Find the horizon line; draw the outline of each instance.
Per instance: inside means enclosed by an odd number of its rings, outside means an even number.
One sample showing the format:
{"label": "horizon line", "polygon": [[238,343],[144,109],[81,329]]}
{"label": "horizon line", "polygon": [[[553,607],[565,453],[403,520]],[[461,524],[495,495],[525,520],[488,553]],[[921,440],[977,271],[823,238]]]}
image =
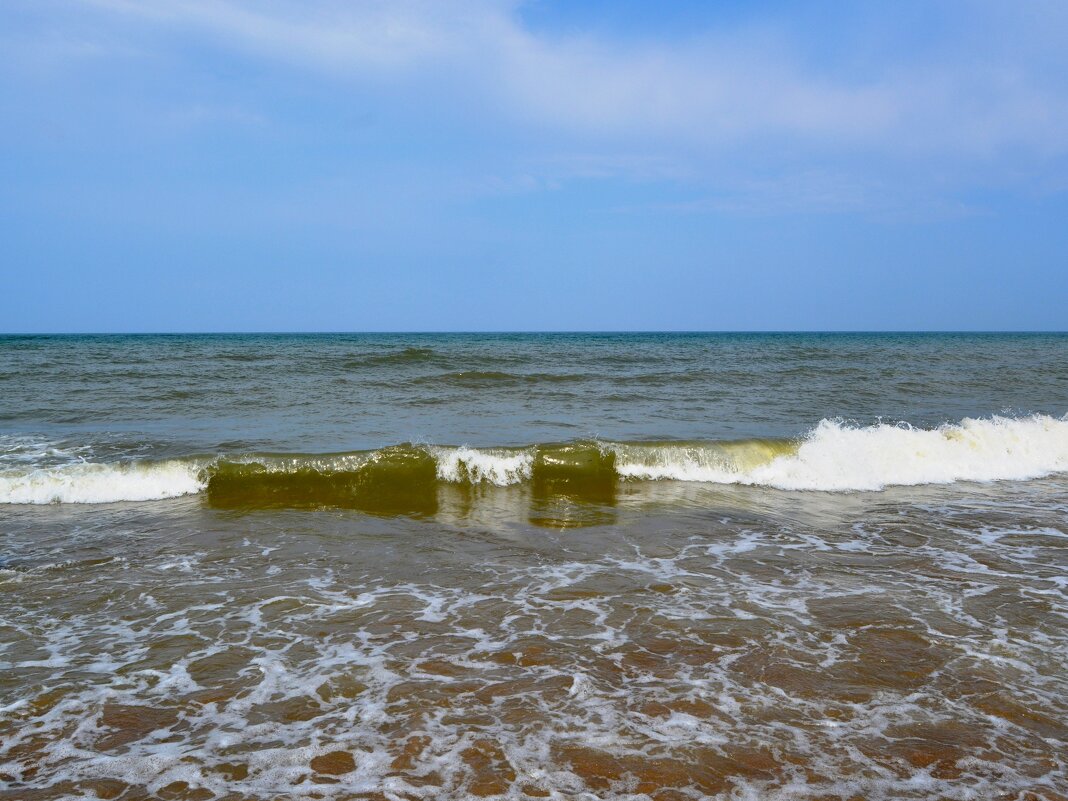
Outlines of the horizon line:
{"label": "horizon line", "polygon": [[206,330],[70,331],[22,331],[0,332],[0,338],[15,337],[139,336],[251,336],[264,335],[287,336],[366,335],[560,335],[587,334],[669,334],[690,335],[713,334],[1068,334],[1068,329],[842,329],[510,329],[488,330],[436,329],[415,330],[397,329],[336,330]]}

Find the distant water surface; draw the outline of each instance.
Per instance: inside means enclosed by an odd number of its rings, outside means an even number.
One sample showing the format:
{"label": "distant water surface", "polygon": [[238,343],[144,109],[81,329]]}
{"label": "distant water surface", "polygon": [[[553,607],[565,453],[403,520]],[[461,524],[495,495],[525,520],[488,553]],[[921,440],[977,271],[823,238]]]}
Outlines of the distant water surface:
{"label": "distant water surface", "polygon": [[823,418],[842,418],[868,425],[881,419],[926,426],[995,414],[1064,413],[1068,386],[1068,336],[1039,334],[374,334],[0,337],[0,425],[5,430],[59,437],[96,436],[170,455],[226,449],[235,444],[254,450],[329,452],[374,448],[405,442],[482,445],[520,445],[588,438],[615,440],[720,439],[798,436]]}

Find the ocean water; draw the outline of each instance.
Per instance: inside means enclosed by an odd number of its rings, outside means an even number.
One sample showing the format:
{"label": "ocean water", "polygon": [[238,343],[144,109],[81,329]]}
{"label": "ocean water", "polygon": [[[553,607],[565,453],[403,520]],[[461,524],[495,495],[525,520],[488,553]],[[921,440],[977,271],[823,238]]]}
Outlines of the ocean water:
{"label": "ocean water", "polygon": [[0,799],[552,798],[673,799],[1064,799],[1068,783],[1068,336],[1049,334],[618,334],[340,335],[282,335],[0,337]]}

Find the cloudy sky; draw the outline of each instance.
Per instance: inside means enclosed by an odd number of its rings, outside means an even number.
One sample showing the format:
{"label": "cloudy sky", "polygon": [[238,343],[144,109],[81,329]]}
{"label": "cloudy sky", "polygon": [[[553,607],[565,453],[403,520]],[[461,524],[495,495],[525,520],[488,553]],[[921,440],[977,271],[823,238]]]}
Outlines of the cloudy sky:
{"label": "cloudy sky", "polygon": [[683,329],[1068,329],[1068,3],[1058,0],[999,2],[637,2],[633,0],[481,0],[445,2],[309,0],[2,0],[0,12],[0,331]]}

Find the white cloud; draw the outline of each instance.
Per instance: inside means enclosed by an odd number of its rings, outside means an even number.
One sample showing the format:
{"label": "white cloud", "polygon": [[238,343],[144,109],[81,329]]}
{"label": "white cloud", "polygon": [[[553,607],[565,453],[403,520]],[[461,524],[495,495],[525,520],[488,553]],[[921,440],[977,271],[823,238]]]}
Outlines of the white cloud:
{"label": "white cloud", "polygon": [[405,80],[447,82],[449,92],[481,98],[484,105],[532,124],[585,137],[649,141],[674,141],[708,149],[764,138],[901,155],[939,155],[955,159],[985,159],[1004,149],[1023,149],[1040,158],[1068,151],[1068,90],[1063,74],[1068,33],[1049,30],[1063,14],[1047,3],[1020,3],[1019,14],[1007,16],[997,5],[967,2],[958,7],[962,34],[935,54],[883,65],[864,80],[807,66],[787,37],[718,31],[677,42],[620,43],[602,37],[552,36],[525,28],[515,2],[479,0],[463,3],[371,0],[302,2],[278,0],[82,0],[96,8],[210,36],[221,45],[361,80],[381,80],[384,74],[403,73]]}
{"label": "white cloud", "polygon": [[883,88],[837,86],[808,76],[786,64],[778,53],[744,54],[711,40],[670,49],[657,47],[627,51],[596,42],[548,42],[514,31],[512,40],[499,54],[506,89],[519,107],[533,118],[583,130],[613,133],[643,132],[660,135],[680,135],[687,139],[714,143],[765,132],[848,138],[871,135],[891,124],[895,113],[891,97]]}
{"label": "white cloud", "polygon": [[242,0],[83,0],[88,4],[104,10],[136,16],[162,24],[185,27],[213,35],[224,45],[253,51],[266,55],[332,69],[349,70],[404,67],[432,57],[446,56],[452,47],[456,17],[449,15],[445,4],[379,0],[363,0],[359,2],[292,2],[288,0],[264,0],[255,3]]}

